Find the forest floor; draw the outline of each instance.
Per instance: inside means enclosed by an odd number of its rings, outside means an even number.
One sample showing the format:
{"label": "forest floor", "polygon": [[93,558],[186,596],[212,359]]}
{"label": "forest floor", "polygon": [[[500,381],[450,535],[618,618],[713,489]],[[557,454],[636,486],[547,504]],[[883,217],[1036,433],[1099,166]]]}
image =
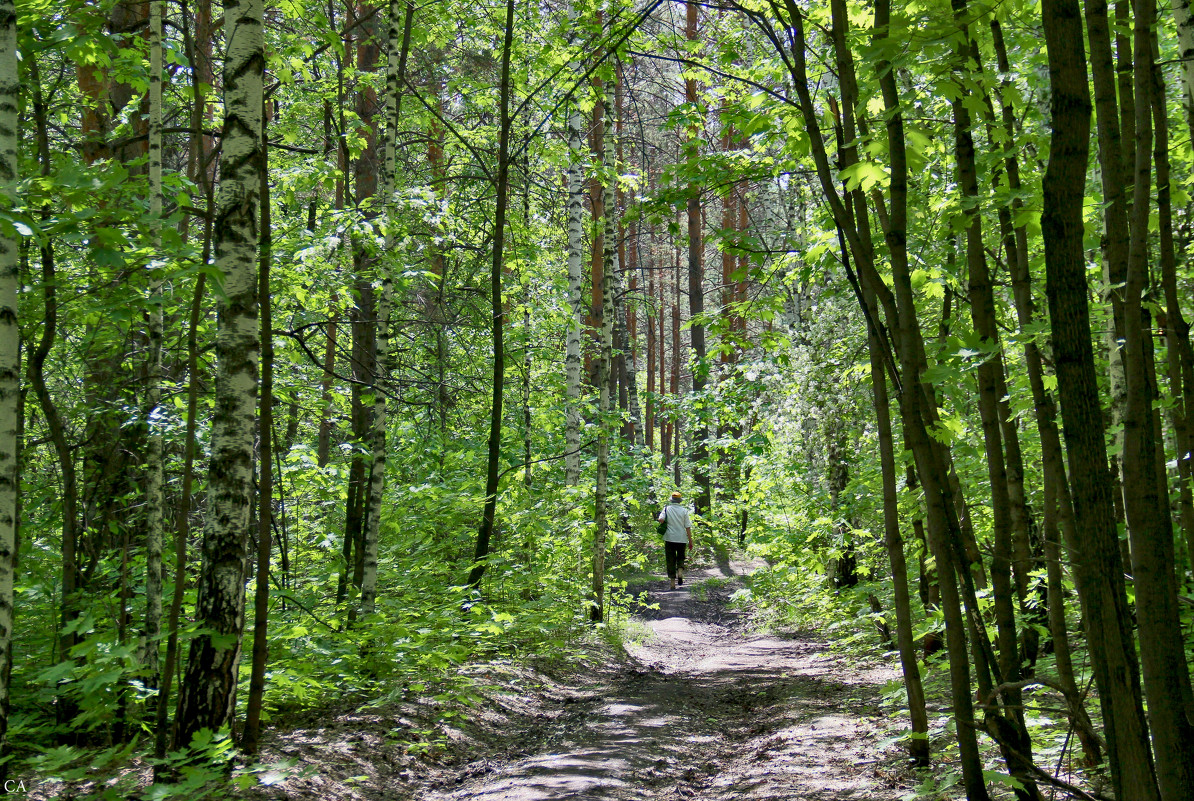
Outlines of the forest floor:
{"label": "forest floor", "polygon": [[[681,588],[670,592],[666,580],[635,588],[641,606],[626,628],[631,638],[623,655],[603,646],[537,667],[511,662],[485,665],[477,677],[482,699],[468,715],[422,730],[428,710],[417,703],[332,715],[307,728],[276,731],[266,746],[263,761],[287,759],[307,767],[303,775],[284,777],[257,797],[276,799],[418,799],[422,801],[536,801],[550,799],[687,799],[760,801],[799,798],[808,801],[882,800],[900,798],[916,780],[880,742],[890,725],[879,705],[882,686],[898,674],[889,664],[861,663],[833,653],[824,638],[814,633],[777,634],[758,631],[727,603],[749,565],[724,561],[718,566],[694,568]],[[400,745],[415,731],[428,737],[424,750]]]}

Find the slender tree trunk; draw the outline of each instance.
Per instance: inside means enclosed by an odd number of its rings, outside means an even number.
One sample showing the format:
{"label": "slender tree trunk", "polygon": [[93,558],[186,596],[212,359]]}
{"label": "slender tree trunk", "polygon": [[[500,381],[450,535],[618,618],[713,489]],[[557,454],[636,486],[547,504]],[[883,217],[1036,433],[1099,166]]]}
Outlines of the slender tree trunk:
{"label": "slender tree trunk", "polygon": [[[164,491],[164,439],[161,403],[163,376],[162,346],[163,342],[163,300],[161,266],[150,264],[148,314],[147,394],[146,513],[146,569],[145,586],[146,606],[144,626],[146,663],[144,684],[148,690],[157,690],[161,683],[159,660],[162,616],[162,566]],[[161,246],[162,184],[162,89],[163,56],[162,51],[163,20],[162,3],[151,3],[149,26],[149,81],[148,168],[149,198],[153,248],[158,252]],[[154,693],[146,712],[155,718],[160,696]]]}
{"label": "slender tree trunk", "polygon": [[[401,87],[404,80],[414,9],[413,3],[407,2],[403,13],[403,0],[391,0],[388,10],[387,41],[388,60],[385,111],[385,136],[379,192],[383,211],[384,251],[368,261],[380,274],[380,291],[377,298],[375,327],[376,335],[376,363],[372,375],[373,410],[370,434],[371,459],[364,519],[364,546],[361,553],[363,570],[359,606],[362,615],[370,615],[375,609],[381,514],[385,490],[387,455],[387,395],[382,383],[390,369],[391,312],[393,304],[393,276],[386,257],[394,249],[393,197],[396,179],[397,126],[401,109]],[[375,61],[375,55],[360,58],[362,64]],[[400,39],[398,19],[404,18]],[[377,48],[374,43],[367,48],[373,55]]]}
{"label": "slender tree trunk", "polygon": [[[611,396],[614,362],[613,346],[616,310],[614,296],[615,277],[614,272],[616,225],[614,218],[616,207],[612,183],[607,179],[603,185],[604,226],[603,237],[602,310],[599,321],[601,328],[601,347],[598,365],[599,410],[595,499],[595,527],[592,560],[592,597],[590,603],[590,621],[598,622],[604,621],[604,582],[606,547],[608,531],[608,482],[612,402]],[[607,168],[611,166],[614,154],[612,144],[606,140],[603,155]],[[604,104],[604,97],[598,96],[597,104]]]}
{"label": "slender tree trunk", "polygon": [[1133,75],[1135,158],[1127,281],[1124,292],[1126,392],[1123,465],[1124,493],[1129,529],[1143,681],[1162,801],[1194,798],[1194,724],[1187,715],[1186,700],[1191,695],[1178,609],[1178,589],[1174,567],[1173,535],[1166,491],[1158,473],[1157,442],[1153,414],[1153,390],[1145,362],[1151,361],[1151,330],[1141,301],[1149,280],[1149,237],[1152,152],[1152,76],[1151,38],[1155,4],[1150,0],[1133,1],[1135,66]]}
{"label": "slender tree trunk", "polygon": [[[1154,162],[1157,175],[1157,196],[1161,281],[1165,305],[1163,327],[1165,332],[1170,388],[1172,398],[1171,423],[1174,432],[1181,516],[1187,554],[1187,568],[1194,572],[1194,494],[1190,485],[1194,478],[1194,460],[1191,456],[1191,423],[1194,416],[1194,351],[1191,347],[1189,323],[1185,320],[1178,297],[1177,280],[1177,259],[1174,235],[1171,196],[1167,105],[1162,71],[1154,66],[1153,109],[1155,132]],[[1154,28],[1153,52],[1154,64],[1158,58],[1156,35]]]}
{"label": "slender tree trunk", "polygon": [[[893,439],[890,410],[883,356],[883,345],[873,325],[868,325],[868,350],[870,358],[873,403],[877,421],[883,489],[885,544],[891,566],[896,616],[897,642],[913,732],[907,743],[910,759],[918,766],[925,767],[930,764],[930,747],[927,710],[914,639],[903,538],[900,533]],[[876,39],[885,38],[889,19],[889,0],[881,0],[877,7],[876,22]],[[877,319],[878,309],[874,300],[868,298],[868,319]]]}
{"label": "slender tree trunk", "polygon": [[[29,375],[54,448],[62,483],[62,585],[60,603],[58,646],[60,659],[67,660],[77,638],[66,626],[77,617],[78,563],[78,482],[74,455],[66,437],[65,423],[46,385],[44,369],[46,361],[53,347],[58,321],[57,277],[53,242],[47,238],[40,246],[43,311],[42,334],[29,359]],[[40,175],[48,179],[52,173],[48,133],[47,108],[42,92],[37,59],[30,59],[30,76],[33,87],[33,114]],[[69,731],[77,707],[71,699],[61,699],[56,706],[57,722]],[[52,211],[48,205],[41,209],[42,219],[47,221]],[[67,742],[74,740],[71,733],[61,738]]]}
{"label": "slender tree trunk", "polygon": [[[10,666],[12,661],[13,627],[15,618],[14,595],[19,517],[20,371],[20,336],[18,311],[19,263],[19,239],[6,234],[0,237],[0,760],[0,783],[7,778],[7,735],[10,705]],[[18,142],[20,80],[18,70],[16,9],[12,0],[0,0],[0,186],[7,208],[14,207],[17,201],[15,190],[19,177]]]}
{"label": "slender tree trunk", "polygon": [[366,516],[368,511],[370,438],[372,431],[370,410],[365,403],[366,389],[373,384],[377,370],[376,351],[376,294],[368,274],[367,255],[362,247],[353,246],[352,269],[356,279],[356,302],[352,311],[353,382],[351,394],[354,454],[349,473],[348,507],[346,511],[345,556],[350,584],[358,592],[355,602],[348,610],[347,621],[354,625],[359,615],[359,598],[365,571]]}
{"label": "slender tree trunk", "polygon": [[252,491],[253,438],[258,375],[257,278],[262,169],[264,34],[262,0],[224,0],[225,19],[236,23],[228,26],[223,76],[225,117],[220,162],[221,181],[215,227],[215,262],[224,277],[216,345],[217,367],[210,468],[208,483],[209,506],[203,541],[203,560],[198,586],[196,618],[203,632],[193,640],[180,696],[180,710],[175,746],[186,747],[201,728],[217,731],[232,723],[244,620],[244,576]]}
{"label": "slender tree trunk", "polygon": [[[1088,715],[1081,703],[1072,665],[1068,628],[1066,624],[1058,534],[1062,531],[1071,547],[1076,540],[1073,512],[1060,437],[1056,422],[1056,408],[1053,398],[1045,388],[1041,353],[1036,339],[1025,335],[1034,326],[1035,312],[1029,268],[1027,231],[1024,225],[1016,225],[1011,240],[1005,240],[1018,323],[1024,342],[1024,355],[1042,449],[1045,512],[1042,523],[1046,562],[1050,629],[1059,677],[1068,697],[1078,701],[1074,711],[1076,728],[1089,764],[1101,762],[1100,748]],[[1015,140],[1014,111],[1001,89],[996,91],[1001,107],[1004,134],[1009,152],[1005,159],[1009,188],[1014,194],[1011,210],[1016,215],[1024,206],[1017,194],[1022,190],[1016,149],[1010,146]],[[1010,66],[999,21],[993,18],[990,22],[999,73],[1010,76]],[[1017,579],[1026,574],[1026,568],[1017,570]]]}
{"label": "slender tree trunk", "polygon": [[332,412],[334,408],[332,393],[334,378],[337,337],[337,317],[340,313],[337,295],[332,293],[328,309],[328,320],[325,330],[325,343],[322,366],[320,412],[317,440],[317,465],[322,468],[326,466],[330,458],[332,426]]}
{"label": "slender tree trunk", "polygon": [[[185,574],[192,510],[199,385],[198,332],[202,311],[206,276],[201,272],[197,278],[189,313],[187,340],[187,393],[181,493],[176,515],[175,543],[174,586],[169,613],[167,642],[156,713],[154,755],[160,761],[165,755],[172,733],[168,723],[168,707],[179,653],[178,629],[186,583]],[[206,213],[203,219],[202,264],[210,264],[215,210],[215,197],[212,176],[208,168],[209,138],[201,133],[206,109],[201,81],[210,67],[210,59],[206,57],[211,41],[198,42],[210,17],[210,6],[201,1],[196,18],[196,36],[191,36],[184,0],[182,7],[184,46],[189,59],[200,67],[192,73],[191,137],[189,173],[202,188],[206,199]],[[161,775],[163,765],[154,767],[155,780]]]}
{"label": "slender tree trunk", "polygon": [[[590,214],[590,300],[587,324],[592,340],[600,347],[604,268],[603,253],[603,233],[602,222],[605,212],[602,184],[599,176],[591,175],[588,182]],[[589,142],[590,155],[594,163],[599,164],[604,160],[603,154],[605,134],[604,104],[596,101],[593,106]],[[585,370],[589,383],[596,387],[598,370],[587,350],[584,355]],[[593,76],[592,85],[595,98],[603,96],[604,83],[601,77]],[[602,20],[602,12],[598,9],[596,16],[599,25]]]}
{"label": "slender tree trunk", "polygon": [[[582,134],[583,120],[578,102],[573,100],[567,113],[567,139],[569,158],[567,174],[567,243],[569,322],[566,338],[565,370],[566,374],[565,483],[569,486],[577,486],[580,478],[581,415],[580,410],[582,357],[581,348],[583,325],[583,274],[582,270],[583,248],[584,153]],[[569,5],[569,44],[574,44],[578,36],[576,29],[578,13],[575,5]],[[575,73],[581,72],[579,63],[574,63],[571,70]]]}
{"label": "slender tree trunk", "polygon": [[[693,355],[692,391],[695,398],[704,392],[709,368],[706,362],[705,327],[700,320],[704,312],[704,248],[699,185],[693,181],[687,189],[688,277],[690,338]],[[708,418],[698,410],[694,414],[692,462],[698,491],[694,500],[695,512],[699,517],[709,514],[711,499],[711,467],[708,463]],[[686,5],[686,40],[696,42],[698,29],[698,6],[695,0],[687,0]],[[690,168],[695,175],[699,158],[700,130],[694,125],[685,148]],[[698,102],[695,77],[685,79],[685,96],[687,104],[696,107]]]}
{"label": "slender tree trunk", "polygon": [[502,301],[502,277],[509,176],[510,96],[510,65],[514,26],[514,0],[507,0],[501,68],[500,89],[500,126],[496,180],[496,209],[493,236],[493,259],[491,267],[491,291],[493,367],[491,415],[488,448],[485,502],[474,555],[474,563],[467,582],[474,587],[479,587],[485,568],[496,518],[501,450],[502,408],[505,368],[503,339],[505,314]]}
{"label": "slender tree trunk", "polygon": [[645,310],[646,322],[646,341],[645,346],[647,374],[646,381],[645,443],[648,450],[655,450],[655,420],[658,404],[656,389],[656,320],[663,311],[656,305],[655,294],[654,250],[649,243],[646,250],[647,292],[647,302]]}
{"label": "slender tree trunk", "polygon": [[[1004,367],[995,313],[994,295],[985,255],[981,219],[978,213],[979,194],[977,169],[967,91],[952,99],[958,179],[968,224],[966,230],[966,251],[970,307],[974,330],[993,352],[977,368],[980,411],[991,495],[993,550],[991,562],[991,575],[999,648],[999,677],[1004,684],[1015,684],[1021,678],[1015,610],[1016,595],[1012,579],[1012,525],[1011,502],[1002,435],[1000,401],[1005,393]],[[1021,786],[1014,793],[1024,801],[1041,797],[1034,780],[1030,739],[1023,722],[1021,690],[1014,688],[1001,693],[1007,720],[998,739],[1011,774],[1017,778]],[[963,73],[976,50],[971,47],[966,0],[953,0],[952,7],[960,35],[955,49],[956,69]],[[988,707],[988,717],[1002,714]],[[1000,725],[989,719],[988,725]]]}
{"label": "slender tree trunk", "polygon": [[680,250],[676,249],[676,265],[673,274],[673,299],[671,309],[672,357],[671,362],[671,393],[674,405],[670,418],[670,424],[672,444],[672,463],[674,484],[678,487],[682,484],[682,467],[681,420],[679,407],[681,359],[684,352],[682,345],[680,319]]}
{"label": "slender tree trunk", "polygon": [[258,424],[258,487],[256,568],[255,583],[252,660],[245,725],[240,745],[248,754],[256,754],[259,746],[266,670],[269,656],[268,635],[269,592],[273,512],[273,378],[274,356],[270,286],[272,243],[270,196],[268,180],[268,134],[263,123],[261,165],[261,220],[258,289],[261,347],[260,384]]}
{"label": "slender tree trunk", "polygon": [[668,375],[666,362],[667,346],[667,326],[669,303],[668,305],[663,272],[659,279],[659,323],[658,327],[659,385],[659,398],[660,440],[661,464],[664,470],[669,468],[671,456],[671,411],[664,406],[664,400],[667,396]]}
{"label": "slender tree trunk", "polygon": [[1155,801],[1159,798],[1143,714],[1134,647],[1130,633],[1106,453],[1087,302],[1083,212],[1089,145],[1091,105],[1083,44],[1082,17],[1077,0],[1043,0],[1043,25],[1050,65],[1052,132],[1049,161],[1043,184],[1042,237],[1045,245],[1046,283],[1061,410],[1068,453],[1077,540],[1075,574],[1106,731],[1115,796],[1122,801]]}
{"label": "slender tree trunk", "polygon": [[[372,398],[362,445],[368,452],[366,478],[362,487],[361,546],[357,553],[357,582],[360,592],[355,610],[358,615],[370,615],[375,602],[380,523],[385,482],[386,448],[386,398],[381,383],[388,350],[388,327],[393,286],[381,264],[384,257],[373,244],[376,234],[353,236],[354,266],[359,281],[374,284],[377,273],[381,273],[379,290],[373,293],[373,305],[365,320],[370,329],[371,368],[368,372],[368,388]],[[357,205],[362,208],[366,230],[376,232],[377,203],[367,208],[363,205],[381,195],[380,205],[385,206],[388,181],[380,151],[384,149],[379,131],[379,102],[373,88],[358,88],[356,95],[357,116],[367,128],[366,145],[354,167]],[[357,49],[357,69],[363,73],[377,71],[381,47],[380,40],[381,24],[375,7],[367,5],[361,8],[360,40]]]}
{"label": "slender tree trunk", "polygon": [[1116,446],[1111,456],[1115,510],[1119,522],[1123,522],[1123,506],[1121,453],[1123,449],[1124,369],[1121,347],[1125,335],[1122,287],[1126,283],[1129,240],[1126,205],[1127,201],[1120,119],[1116,97],[1116,83],[1106,0],[1086,0],[1086,23],[1090,46],[1090,58],[1096,117],[1104,207],[1104,235],[1102,245],[1105,293],[1112,310],[1113,326],[1105,332],[1105,344],[1108,351],[1110,428],[1115,431]]}
{"label": "slender tree trunk", "polygon": [[1181,65],[1182,85],[1182,106],[1186,115],[1186,123],[1189,131],[1194,132],[1194,17],[1191,13],[1189,0],[1169,0],[1176,26],[1178,37],[1178,57]]}
{"label": "slender tree trunk", "polygon": [[[154,754],[156,759],[164,758],[172,731],[168,725],[168,704],[178,658],[178,628],[185,588],[185,570],[192,509],[199,383],[198,368],[198,330],[206,277],[201,273],[197,279],[189,315],[187,342],[187,387],[186,438],[184,445],[182,488],[177,515],[178,520],[175,535],[174,589],[169,613],[167,645],[156,717]],[[211,248],[211,214],[205,222],[205,234],[203,248],[203,262],[207,264]],[[214,198],[208,185],[208,211],[214,210]],[[160,775],[160,768],[155,765],[155,778]]]}

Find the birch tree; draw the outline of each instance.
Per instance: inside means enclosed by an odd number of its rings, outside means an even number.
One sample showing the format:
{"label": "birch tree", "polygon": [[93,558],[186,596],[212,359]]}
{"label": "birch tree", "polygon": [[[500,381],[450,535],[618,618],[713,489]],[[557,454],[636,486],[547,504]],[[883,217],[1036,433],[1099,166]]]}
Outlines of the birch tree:
{"label": "birch tree", "polygon": [[[19,356],[20,337],[17,297],[19,279],[18,232],[7,223],[0,231],[0,757],[5,756],[9,706],[9,683],[14,615],[14,584],[18,499],[18,409],[20,373]],[[18,169],[19,75],[18,71],[16,9],[12,0],[0,0],[0,187],[6,208],[15,204]],[[0,769],[0,781],[7,777],[7,761]]]}
{"label": "birch tree", "polygon": [[[610,420],[613,371],[613,340],[616,312],[613,300],[614,296],[617,231],[616,218],[616,200],[613,179],[609,172],[615,161],[612,137],[606,136],[603,142],[603,181],[602,190],[604,211],[602,245],[602,302],[599,322],[601,331],[600,354],[598,366],[599,409],[595,501],[595,529],[592,562],[592,603],[590,618],[594,623],[604,620],[604,585],[605,555],[608,532],[608,482],[610,447]],[[602,105],[605,98],[599,98],[597,102]]]}
{"label": "birch tree", "polygon": [[1178,35],[1178,48],[1182,79],[1182,105],[1186,115],[1186,121],[1191,131],[1194,131],[1194,14],[1191,13],[1190,0],[1169,0]]}
{"label": "birch tree", "polygon": [[[162,166],[162,47],[163,18],[161,2],[151,2],[150,8],[149,45],[150,49],[149,80],[148,162],[149,196],[153,261],[150,265],[147,378],[148,382],[148,437],[146,461],[146,560],[145,667],[148,674],[145,686],[155,690],[160,684],[159,649],[162,612],[163,488],[164,437],[161,423],[163,308],[161,264]],[[159,700],[154,696],[153,705]]]}
{"label": "birch tree", "polygon": [[[566,335],[566,349],[565,366],[566,374],[565,483],[569,486],[578,485],[580,476],[580,438],[581,417],[579,408],[581,393],[581,339],[583,323],[583,271],[582,266],[583,252],[584,144],[582,134],[583,120],[578,102],[574,99],[569,105],[567,116],[567,142],[569,157],[567,173],[567,249],[569,322]],[[578,10],[573,4],[569,9],[569,48],[576,47]],[[578,59],[573,58],[570,71],[574,75],[581,71]]]}
{"label": "birch tree", "polygon": [[230,724],[233,716],[244,619],[245,569],[250,508],[253,498],[252,473],[258,367],[257,274],[261,210],[264,38],[262,0],[224,0],[224,15],[227,40],[223,70],[224,119],[219,170],[221,178],[214,225],[215,263],[223,278],[223,296],[218,303],[217,362],[207,509],[195,616],[202,633],[192,641],[181,689],[175,747],[186,747],[201,729],[216,731]]}
{"label": "birch tree", "polygon": [[[360,606],[362,614],[371,614],[375,608],[381,512],[386,481],[387,446],[386,437],[387,415],[387,395],[379,385],[390,369],[390,321],[393,305],[393,276],[388,259],[384,256],[373,261],[379,271],[380,291],[377,304],[376,370],[374,374],[372,427],[371,431],[372,465],[366,510],[364,542],[364,571],[361,585]],[[385,115],[385,141],[383,151],[383,164],[379,191],[383,212],[385,255],[393,251],[395,240],[394,194],[396,189],[397,126],[401,108],[401,95],[406,66],[414,8],[413,3],[391,0],[388,10],[387,41],[388,52]],[[399,18],[405,19],[400,30]]]}

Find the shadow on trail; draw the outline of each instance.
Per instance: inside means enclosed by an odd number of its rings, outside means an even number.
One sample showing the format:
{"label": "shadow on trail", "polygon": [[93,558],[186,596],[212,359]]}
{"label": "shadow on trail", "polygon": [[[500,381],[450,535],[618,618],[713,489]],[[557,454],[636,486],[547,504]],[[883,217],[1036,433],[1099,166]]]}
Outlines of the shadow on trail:
{"label": "shadow on trail", "polygon": [[[833,699],[841,693],[842,683],[831,677],[778,674],[771,668],[742,669],[731,664],[726,669],[683,675],[646,671],[629,674],[610,688],[610,700],[597,704],[561,738],[540,744],[546,747],[534,755],[500,767],[481,782],[427,798],[526,801],[571,798],[598,799],[672,798],[737,799],[789,798],[790,782],[779,795],[757,794],[766,783],[779,785],[779,770],[753,771],[743,776],[727,769],[727,761],[744,758],[759,765],[780,754],[790,739],[776,736],[800,724],[810,726],[814,737],[797,739],[802,757],[787,757],[787,767],[800,776],[817,775],[819,788],[802,788],[801,799],[874,798],[861,788],[856,795],[824,773],[824,757],[852,736],[852,716],[843,716]],[[772,648],[749,648],[763,655]]]}
{"label": "shadow on trail", "polygon": [[714,558],[718,568],[724,576],[729,577],[736,576],[730,558],[728,550],[724,545],[718,543],[713,546]]}
{"label": "shadow on trail", "polygon": [[[522,758],[501,764],[486,763],[480,772],[462,774],[455,789],[438,790],[422,798],[524,801],[571,798],[596,799],[736,799],[766,801],[798,797],[815,801],[846,801],[883,798],[857,767],[871,751],[856,731],[861,717],[878,714],[878,681],[857,670],[844,672],[822,642],[748,632],[742,615],[726,608],[727,599],[742,580],[719,565],[720,569],[692,570],[690,583],[671,592],[659,583],[633,588],[651,635],[627,648],[638,665],[629,665],[584,703],[527,735]],[[708,582],[709,577],[734,580]]]}

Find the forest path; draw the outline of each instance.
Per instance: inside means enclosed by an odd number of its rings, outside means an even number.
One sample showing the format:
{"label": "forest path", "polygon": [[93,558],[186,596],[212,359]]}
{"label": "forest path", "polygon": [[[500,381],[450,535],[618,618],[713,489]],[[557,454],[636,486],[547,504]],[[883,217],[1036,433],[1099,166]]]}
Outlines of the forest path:
{"label": "forest path", "polygon": [[901,794],[881,777],[877,742],[882,732],[878,699],[882,685],[897,674],[890,667],[853,665],[831,652],[824,641],[810,635],[791,638],[752,631],[726,604],[747,564],[727,563],[691,571],[686,585],[671,592],[659,581],[640,595],[643,638],[627,647],[634,661],[595,679],[576,695],[560,699],[557,709],[543,710],[535,727],[508,733],[517,749],[506,757],[467,765],[416,796],[424,801],[545,801],[549,799],[703,799],[708,801],[801,799],[808,801],[896,798]]}

